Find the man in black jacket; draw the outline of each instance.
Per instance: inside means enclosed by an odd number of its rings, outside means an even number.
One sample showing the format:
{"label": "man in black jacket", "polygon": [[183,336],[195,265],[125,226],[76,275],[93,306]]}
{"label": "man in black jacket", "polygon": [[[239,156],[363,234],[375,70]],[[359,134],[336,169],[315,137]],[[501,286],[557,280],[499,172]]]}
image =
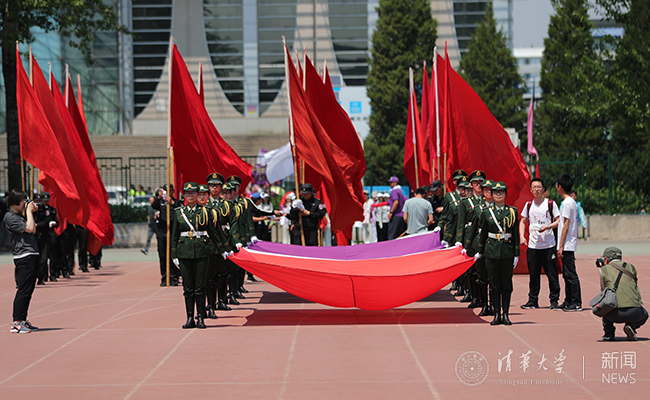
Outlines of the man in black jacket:
{"label": "man in black jacket", "polygon": [[[167,205],[171,206],[170,211],[170,218],[172,218],[176,209],[182,206],[181,202],[173,197],[174,187],[170,185],[171,190],[167,190],[167,185],[164,185],[162,195],[156,198],[152,204],[152,208],[160,213],[157,222],[157,242],[161,275],[161,281],[160,286],[166,286],[167,256],[166,250],[167,246]],[[170,272],[170,286],[178,286],[180,271],[178,267],[173,263],[169,264]]]}
{"label": "man in black jacket", "polygon": [[[49,205],[50,199],[50,192],[43,192],[35,196],[34,201],[39,205],[38,210],[34,213],[34,217],[36,225],[36,238],[39,250],[38,285],[42,285],[48,280],[48,276],[51,281],[57,281],[58,269],[56,264],[57,258],[53,256],[53,251],[56,251],[56,246],[53,245],[56,239],[56,235],[54,229],[58,224],[56,209]],[[48,269],[48,259],[50,264]]]}
{"label": "man in black jacket", "polygon": [[305,243],[306,246],[318,246],[318,232],[320,220],[324,217],[326,212],[324,204],[321,204],[320,200],[313,196],[313,186],[309,183],[304,183],[300,189],[300,199],[294,201],[288,217],[291,222],[290,232],[291,238],[291,244],[298,245],[302,245],[301,232],[301,226],[304,233]]}

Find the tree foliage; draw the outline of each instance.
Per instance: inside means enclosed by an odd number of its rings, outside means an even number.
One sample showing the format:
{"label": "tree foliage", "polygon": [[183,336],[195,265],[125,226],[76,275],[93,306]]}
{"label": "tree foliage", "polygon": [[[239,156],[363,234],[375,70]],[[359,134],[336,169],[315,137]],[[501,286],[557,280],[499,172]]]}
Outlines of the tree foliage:
{"label": "tree foliage", "polygon": [[611,65],[610,78],[610,86],[612,90],[610,109],[612,132],[611,138],[618,148],[634,148],[650,146],[650,2],[643,0],[596,0],[604,10],[607,18],[614,20],[623,25],[624,32],[623,37],[618,40],[614,41],[615,57]]}
{"label": "tree foliage", "polygon": [[603,135],[608,123],[607,109],[610,95],[605,82],[604,62],[596,49],[591,30],[594,26],[589,20],[587,0],[552,0],[555,12],[551,17],[548,30],[548,36],[544,41],[540,86],[542,90],[542,101],[536,112],[536,131],[540,132],[537,149],[543,150],[566,149],[564,150],[600,148],[604,143]]}
{"label": "tree foliage", "polygon": [[478,24],[468,43],[468,51],[464,53],[460,63],[460,73],[463,78],[481,98],[488,108],[503,127],[513,127],[519,131],[522,130],[526,114],[523,96],[525,92],[523,79],[518,71],[517,63],[508,46],[506,37],[498,27],[494,14],[492,3],[488,1],[482,22]]}
{"label": "tree foliage", "polygon": [[119,24],[118,17],[115,9],[101,0],[0,0],[0,34],[2,49],[2,65],[5,84],[7,129],[7,143],[9,163],[9,188],[21,187],[20,176],[20,155],[16,98],[16,57],[15,50],[16,42],[31,43],[34,39],[31,30],[38,27],[46,32],[58,32],[69,39],[70,45],[79,49],[89,62],[92,62],[92,45],[96,32],[105,31],[119,31],[127,34],[127,28]]}
{"label": "tree foliage", "polygon": [[370,132],[365,141],[366,164],[372,167],[375,182],[384,182],[392,175],[403,177],[403,153],[407,118],[409,83],[409,66],[420,73],[414,76],[421,76],[422,61],[431,60],[437,36],[436,29],[436,21],[432,19],[430,2],[426,0],[380,0],[378,10],[378,20],[372,36],[372,46],[369,72],[367,82],[367,91],[372,111],[369,121]]}

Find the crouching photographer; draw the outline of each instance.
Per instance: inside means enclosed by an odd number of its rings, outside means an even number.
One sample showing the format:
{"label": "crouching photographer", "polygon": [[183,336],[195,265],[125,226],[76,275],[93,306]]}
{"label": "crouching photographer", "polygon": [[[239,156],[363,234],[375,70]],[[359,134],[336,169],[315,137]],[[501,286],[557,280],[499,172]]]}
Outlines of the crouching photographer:
{"label": "crouching photographer", "polygon": [[602,317],[602,321],[604,332],[603,341],[615,341],[615,328],[614,323],[624,323],[624,330],[628,341],[637,341],[636,331],[648,320],[648,312],[643,306],[639,289],[637,285],[637,271],[633,265],[622,261],[622,251],[616,247],[609,247],[604,250],[602,258],[596,259],[596,265],[600,270],[601,290],[609,289],[614,291],[616,295],[616,307]]}

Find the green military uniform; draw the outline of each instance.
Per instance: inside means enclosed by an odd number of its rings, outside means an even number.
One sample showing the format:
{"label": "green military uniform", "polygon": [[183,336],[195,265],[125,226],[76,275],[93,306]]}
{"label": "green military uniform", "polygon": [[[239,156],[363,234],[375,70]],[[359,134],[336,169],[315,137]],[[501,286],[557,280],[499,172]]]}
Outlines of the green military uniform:
{"label": "green military uniform", "polygon": [[[212,209],[197,204],[193,207],[185,206],[175,210],[172,225],[172,235],[171,252],[172,258],[178,260],[183,280],[183,292],[185,299],[188,318],[193,319],[195,302],[201,327],[205,312],[206,281],[208,258],[215,253],[215,249],[220,254],[230,250],[221,226],[217,222],[217,213]],[[191,182],[184,185],[183,192],[197,191],[199,186],[195,183]],[[186,327],[193,327],[189,320]]]}
{"label": "green military uniform", "polygon": [[[495,204],[483,210],[481,217],[478,251],[486,260],[486,266],[490,284],[490,290],[493,296],[493,302],[495,309],[495,320],[491,323],[495,325],[501,323],[499,309],[502,305],[504,317],[504,323],[509,324],[509,309],[511,294],[513,289],[512,280],[514,265],[514,258],[520,256],[519,237],[519,219],[517,209],[511,206],[505,205],[501,209]],[[508,190],[503,182],[494,182],[493,191],[503,191]]]}
{"label": "green military uniform", "polygon": [[[471,242],[478,239],[476,232],[471,230],[476,213],[480,211],[480,206],[483,201],[483,196],[472,193],[471,195],[462,199],[458,208],[458,218],[456,240],[457,243],[464,247],[464,243],[469,240]],[[470,291],[471,302],[468,308],[476,308],[482,305],[479,295],[479,290],[477,282],[477,262],[483,262],[479,259],[469,268],[466,275],[467,279],[466,283]],[[475,181],[483,182],[485,180],[483,171],[477,170],[470,174],[468,178],[469,183],[465,187],[472,188],[471,183]]]}
{"label": "green military uniform", "polygon": [[[460,192],[456,189],[455,191],[446,193],[443,202],[443,210],[439,221],[437,225],[442,231],[441,237],[443,241],[449,244],[453,244],[455,241],[457,230],[457,225],[458,207],[460,204],[461,197]],[[462,178],[467,176],[466,172],[462,170],[456,170],[452,176],[457,186]]]}
{"label": "green military uniform", "polygon": [[[250,208],[250,203],[244,198],[237,196],[233,202],[236,212],[230,226],[236,232],[233,236],[233,241],[242,246],[246,246],[254,234],[254,226],[252,220],[252,214]],[[230,276],[228,281],[229,291],[228,299],[231,304],[239,305],[238,299],[246,299],[241,292],[247,292],[243,285],[246,271],[228,259],[228,270]],[[226,178],[226,185],[229,185],[237,191],[242,182],[240,177],[234,175]]]}

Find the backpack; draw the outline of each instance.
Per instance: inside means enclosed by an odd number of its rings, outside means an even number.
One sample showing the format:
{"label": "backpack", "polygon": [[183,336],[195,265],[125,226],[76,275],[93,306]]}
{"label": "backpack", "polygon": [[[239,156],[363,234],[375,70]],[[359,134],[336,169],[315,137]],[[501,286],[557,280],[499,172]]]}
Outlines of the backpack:
{"label": "backpack", "polygon": [[[548,200],[547,213],[549,214],[551,221],[551,223],[554,222],[553,207],[554,201],[550,198],[546,200]],[[525,208],[527,215],[530,211],[530,207],[533,200],[526,202],[524,209]],[[554,228],[553,231],[556,243],[557,243],[558,235],[558,228]]]}

